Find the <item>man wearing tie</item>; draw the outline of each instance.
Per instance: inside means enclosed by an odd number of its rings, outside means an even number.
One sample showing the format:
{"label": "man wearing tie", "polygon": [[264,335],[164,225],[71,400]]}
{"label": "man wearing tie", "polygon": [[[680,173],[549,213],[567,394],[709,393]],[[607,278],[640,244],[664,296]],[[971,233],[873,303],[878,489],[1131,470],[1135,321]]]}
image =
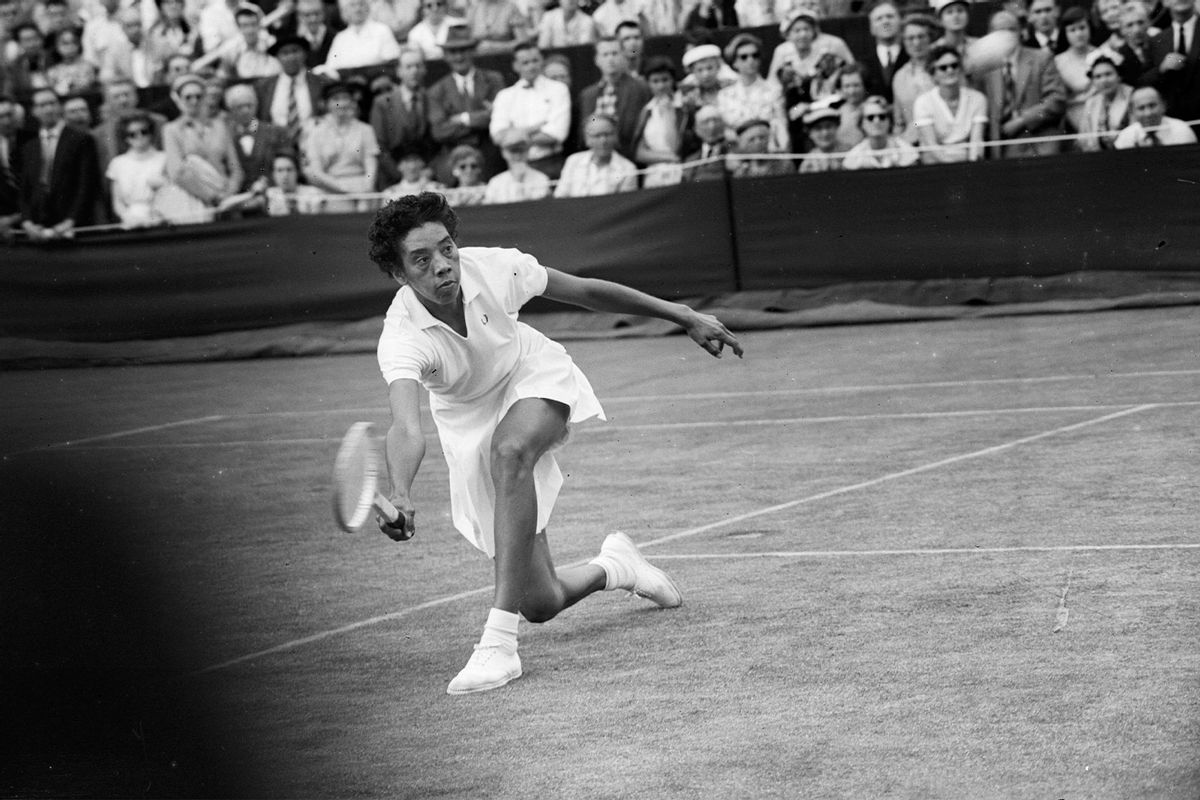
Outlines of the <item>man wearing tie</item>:
{"label": "man wearing tie", "polygon": [[725,136],[725,123],[720,113],[715,106],[705,105],[696,111],[694,119],[695,131],[700,140],[700,147],[695,151],[684,158],[684,182],[693,181],[723,179],[726,173],[725,157],[729,152],[729,145]]}
{"label": "man wearing tie", "polygon": [[402,47],[396,70],[399,85],[374,99],[370,114],[370,121],[380,148],[380,182],[382,187],[390,186],[402,180],[398,165],[402,158],[409,153],[417,153],[425,163],[432,158],[436,148],[431,135],[429,119],[428,99],[424,86],[426,65],[423,52],[419,48],[407,45]]}
{"label": "man wearing tie", "polygon": [[99,177],[96,146],[90,134],[65,125],[61,99],[53,90],[42,89],[35,92],[32,99],[33,114],[39,125],[38,136],[25,143],[21,153],[20,204],[24,229],[31,239],[38,241],[70,236],[74,228],[90,224],[98,195]]}
{"label": "man wearing tie", "polygon": [[268,184],[275,155],[281,151],[291,150],[293,146],[285,130],[271,123],[259,120],[256,115],[258,102],[255,90],[248,84],[236,84],[225,90],[225,106],[228,111],[226,120],[243,173],[243,179],[238,191],[265,190]]}
{"label": "man wearing tie", "polygon": [[1130,112],[1133,122],[1119,133],[1114,143],[1116,149],[1194,144],[1198,139],[1189,126],[1182,121],[1165,115],[1165,109],[1162,99],[1157,90],[1152,87],[1141,87],[1134,91],[1130,101]]}
{"label": "man wearing tie", "polygon": [[571,118],[571,100],[568,88],[560,82],[548,79],[541,74],[544,61],[541,51],[536,44],[529,42],[518,46],[515,51],[512,66],[519,79],[515,84],[500,91],[496,97],[490,124],[490,133],[493,141],[499,141],[504,131],[518,129],[526,134],[529,142],[528,164],[534,169],[555,180],[561,171],[563,162],[563,144],[570,130]]}
{"label": "man wearing tie", "polygon": [[[1045,137],[1061,134],[1066,102],[1066,89],[1049,49],[1018,46],[1003,65],[974,77],[988,100],[988,139],[994,141]],[[1000,157],[1011,158],[1054,154],[1060,151],[1061,145],[1058,141],[1017,142],[998,147]],[[989,31],[1008,30],[1016,32],[1020,22],[1010,11],[997,11],[990,20]]]}
{"label": "man wearing tie", "polygon": [[1200,118],[1200,43],[1196,40],[1200,29],[1193,0],[1167,0],[1166,4],[1170,14],[1169,24],[1149,40],[1149,68],[1142,75],[1141,84],[1155,87],[1164,100],[1167,116],[1185,120]]}
{"label": "man wearing tie", "polygon": [[1139,2],[1124,4],[1119,19],[1119,31],[1124,43],[1117,51],[1122,60],[1117,69],[1122,82],[1133,88],[1141,83],[1142,76],[1150,67],[1149,37],[1150,17],[1145,5]]}
{"label": "man wearing tie", "polygon": [[1065,36],[1061,35],[1059,28],[1059,19],[1061,15],[1061,9],[1057,0],[1031,0],[1028,10],[1029,26],[1023,44],[1029,48],[1045,50],[1052,56],[1065,51],[1068,47]]}
{"label": "man wearing tie", "polygon": [[891,103],[893,98],[892,80],[897,69],[909,60],[907,54],[901,46],[900,37],[901,19],[898,9],[893,0],[878,0],[868,13],[869,29],[874,45],[862,61],[866,94],[884,96]]}
{"label": "man wearing tie", "polygon": [[257,84],[259,118],[287,131],[290,141],[295,142],[303,126],[322,112],[320,103],[324,82],[308,71],[306,61],[310,46],[308,40],[299,36],[277,38],[268,52],[280,62],[281,74],[261,79]]}
{"label": "man wearing tie", "polygon": [[444,58],[451,71],[428,89],[429,115],[433,139],[441,148],[434,166],[438,181],[446,185],[455,185],[448,161],[449,153],[457,146],[465,144],[476,147],[483,153],[485,161],[484,180],[503,170],[503,160],[488,134],[495,97],[504,86],[504,80],[499,72],[475,68],[473,56],[476,41],[465,26],[457,26],[451,29],[443,46]]}

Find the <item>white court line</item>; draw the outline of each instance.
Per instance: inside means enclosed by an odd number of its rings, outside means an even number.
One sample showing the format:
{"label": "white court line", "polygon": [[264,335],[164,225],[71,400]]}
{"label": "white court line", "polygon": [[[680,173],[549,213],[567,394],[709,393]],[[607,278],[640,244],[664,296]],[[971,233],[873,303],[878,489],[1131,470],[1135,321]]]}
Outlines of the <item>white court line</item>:
{"label": "white court line", "polygon": [[[928,471],[962,461],[989,455],[1046,438],[1067,433],[1157,407],[1153,404],[1145,404],[1123,410],[986,448],[848,486],[765,508],[641,543],[639,547],[646,547],[693,536],[714,529],[819,500],[868,488],[885,482]],[[340,634],[382,622],[394,620],[419,611],[443,605],[492,590],[492,586],[485,586],[457,594],[431,600],[421,604],[314,634],[200,669],[184,677],[201,675],[309,644],[318,642]],[[589,562],[585,559],[564,566],[580,566]]]}
{"label": "white court line", "polygon": [[1200,543],[1180,543],[1174,544],[1065,545],[1061,546],[1028,546],[904,549],[850,550],[773,551],[750,553],[654,554],[654,560],[704,560],[820,558],[905,556],[934,556],[968,554],[1003,554],[1020,553],[1129,551],[1200,550]]}

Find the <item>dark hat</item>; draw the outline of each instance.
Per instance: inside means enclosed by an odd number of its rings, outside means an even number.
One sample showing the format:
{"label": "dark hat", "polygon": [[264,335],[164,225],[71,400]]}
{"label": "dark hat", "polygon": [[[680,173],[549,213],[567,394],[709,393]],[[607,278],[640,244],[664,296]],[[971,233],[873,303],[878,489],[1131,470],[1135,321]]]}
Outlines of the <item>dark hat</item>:
{"label": "dark hat", "polygon": [[464,25],[455,25],[449,29],[446,40],[441,46],[443,51],[475,49],[478,43],[471,33],[469,28]]}
{"label": "dark hat", "polygon": [[326,101],[338,94],[343,94],[354,95],[354,87],[346,82],[334,82],[326,85],[322,90],[322,99]]}
{"label": "dark hat", "polygon": [[311,42],[307,39],[301,36],[295,35],[285,35],[278,38],[274,41],[268,49],[267,53],[272,56],[277,56],[279,52],[283,47],[291,45],[299,46],[307,53],[311,52],[312,48]]}
{"label": "dark hat", "polygon": [[768,120],[760,118],[753,118],[743,122],[736,127],[735,132],[738,136],[755,127],[770,127],[770,124]]}

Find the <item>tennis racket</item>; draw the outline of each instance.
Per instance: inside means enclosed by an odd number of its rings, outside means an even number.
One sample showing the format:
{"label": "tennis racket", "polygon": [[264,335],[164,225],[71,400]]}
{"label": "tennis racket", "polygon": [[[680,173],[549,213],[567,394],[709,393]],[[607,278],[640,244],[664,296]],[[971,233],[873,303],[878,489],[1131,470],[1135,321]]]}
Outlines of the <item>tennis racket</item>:
{"label": "tennis racket", "polygon": [[392,538],[403,540],[411,538],[415,531],[409,528],[405,515],[378,491],[381,463],[374,441],[372,424],[368,422],[355,422],[342,439],[334,462],[332,499],[334,519],[345,532],[356,532],[361,530],[371,517],[373,511],[379,513],[397,533]]}

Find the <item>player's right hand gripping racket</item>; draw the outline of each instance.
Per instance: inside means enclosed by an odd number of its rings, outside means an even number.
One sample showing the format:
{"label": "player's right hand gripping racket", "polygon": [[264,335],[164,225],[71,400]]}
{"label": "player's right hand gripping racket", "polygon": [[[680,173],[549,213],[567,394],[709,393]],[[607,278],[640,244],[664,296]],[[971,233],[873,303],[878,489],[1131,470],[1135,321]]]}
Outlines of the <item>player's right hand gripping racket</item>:
{"label": "player's right hand gripping racket", "polygon": [[394,531],[392,538],[399,540],[411,539],[415,531],[407,522],[403,513],[378,491],[380,464],[372,433],[372,425],[368,422],[355,422],[342,439],[335,459],[333,473],[333,510],[335,521],[346,532],[360,531],[376,510],[388,523],[388,527]]}

